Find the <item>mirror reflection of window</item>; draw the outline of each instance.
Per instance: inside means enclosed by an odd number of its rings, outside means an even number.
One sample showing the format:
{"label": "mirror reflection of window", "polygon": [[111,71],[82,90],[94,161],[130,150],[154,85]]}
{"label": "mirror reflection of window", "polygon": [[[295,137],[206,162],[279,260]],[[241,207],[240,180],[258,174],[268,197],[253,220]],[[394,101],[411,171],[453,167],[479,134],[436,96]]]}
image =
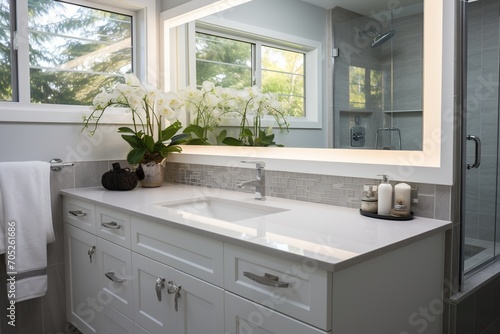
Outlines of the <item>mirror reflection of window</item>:
{"label": "mirror reflection of window", "polygon": [[305,117],[305,74],[304,67],[306,55],[302,52],[266,45],[258,41],[245,41],[234,38],[201,32],[196,32],[196,83],[199,88],[204,81],[210,81],[219,86],[240,89],[255,85],[259,86],[263,92],[269,92],[276,93],[280,101],[285,105],[286,116]]}
{"label": "mirror reflection of window", "polygon": [[253,82],[252,77],[252,44],[250,43],[203,33],[196,33],[196,82],[199,89],[204,81],[210,81],[219,86],[240,89],[246,87],[251,86]]}
{"label": "mirror reflection of window", "polygon": [[303,53],[284,50],[272,47],[262,46],[262,90],[265,92],[272,92],[278,94],[280,102],[284,105],[284,109],[287,110],[287,116],[294,116],[299,117],[304,116],[305,84],[304,85],[305,77],[304,68],[305,56]]}
{"label": "mirror reflection of window", "polygon": [[379,70],[370,69],[354,66],[349,66],[349,104],[351,110],[382,110],[382,72]]}

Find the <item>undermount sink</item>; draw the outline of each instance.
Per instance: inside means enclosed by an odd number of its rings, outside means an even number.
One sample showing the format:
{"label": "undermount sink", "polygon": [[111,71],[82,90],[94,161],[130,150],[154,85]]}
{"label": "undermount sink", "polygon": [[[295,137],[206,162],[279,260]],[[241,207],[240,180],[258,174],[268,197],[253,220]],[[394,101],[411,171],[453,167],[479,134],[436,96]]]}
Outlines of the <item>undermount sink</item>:
{"label": "undermount sink", "polygon": [[175,213],[183,215],[192,215],[216,219],[228,222],[233,222],[252,218],[256,218],[267,215],[287,211],[289,210],[271,206],[256,204],[231,200],[207,196],[194,198],[161,203],[157,204],[170,210],[175,210]]}

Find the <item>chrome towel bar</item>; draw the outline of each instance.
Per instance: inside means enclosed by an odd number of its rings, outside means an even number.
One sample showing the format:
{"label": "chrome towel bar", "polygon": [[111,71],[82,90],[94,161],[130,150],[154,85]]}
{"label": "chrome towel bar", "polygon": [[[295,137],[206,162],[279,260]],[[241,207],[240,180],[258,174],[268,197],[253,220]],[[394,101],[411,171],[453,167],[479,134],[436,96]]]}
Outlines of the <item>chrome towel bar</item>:
{"label": "chrome towel bar", "polygon": [[63,167],[67,167],[74,166],[74,162],[64,162],[60,159],[52,159],[50,162],[50,169],[53,171],[60,171]]}

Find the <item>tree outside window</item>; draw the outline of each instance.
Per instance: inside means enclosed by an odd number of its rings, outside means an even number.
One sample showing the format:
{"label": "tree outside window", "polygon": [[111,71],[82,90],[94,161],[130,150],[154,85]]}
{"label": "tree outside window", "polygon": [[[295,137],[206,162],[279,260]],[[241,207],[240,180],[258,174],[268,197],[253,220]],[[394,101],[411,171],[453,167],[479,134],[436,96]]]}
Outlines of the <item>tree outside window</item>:
{"label": "tree outside window", "polygon": [[[248,42],[204,33],[196,32],[196,66],[197,86],[200,87],[204,81],[210,81],[219,86],[240,89],[257,84],[263,92],[272,92],[277,94],[281,103],[285,106],[286,116],[292,116],[301,117],[305,116],[305,73],[304,69],[305,57],[304,53],[263,45],[259,42]],[[261,54],[261,59],[255,59],[255,54]]]}
{"label": "tree outside window", "polygon": [[[71,105],[90,105],[94,96],[99,92],[99,87],[116,81],[116,77],[133,71],[132,16],[51,0],[28,0],[29,65],[30,103],[66,104]],[[7,73],[17,73],[18,68],[13,68],[14,61],[8,61],[12,50],[10,39],[2,33],[0,55],[0,75],[3,79]],[[7,18],[9,11],[7,0],[0,0],[0,29],[10,31]],[[12,101],[16,87],[2,85],[0,92],[0,101]]]}

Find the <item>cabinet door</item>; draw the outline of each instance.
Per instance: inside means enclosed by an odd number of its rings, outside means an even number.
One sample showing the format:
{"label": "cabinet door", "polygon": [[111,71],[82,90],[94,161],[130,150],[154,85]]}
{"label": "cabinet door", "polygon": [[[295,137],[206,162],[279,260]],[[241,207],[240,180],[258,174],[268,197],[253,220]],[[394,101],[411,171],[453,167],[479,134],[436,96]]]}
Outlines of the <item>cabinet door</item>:
{"label": "cabinet door", "polygon": [[[176,287],[180,287],[179,296],[177,301],[178,305],[174,318],[175,320],[175,334],[196,334],[200,333],[207,334],[217,334],[224,333],[224,290],[218,287],[177,270],[172,270],[168,277]],[[175,294],[168,296],[175,309]]]}
{"label": "cabinet door", "polygon": [[240,297],[225,291],[225,334],[241,334],[245,333],[262,334],[288,334],[292,333],[309,334],[324,334],[332,332],[325,332],[287,316]]}
{"label": "cabinet door", "polygon": [[[135,309],[134,318],[136,323],[151,333],[172,334],[196,334],[200,333],[213,334],[224,333],[224,297],[222,289],[143,256],[134,253],[132,258],[134,277],[134,297]],[[177,299],[175,289],[179,287]]]}
{"label": "cabinet door", "polygon": [[94,235],[65,223],[65,243],[66,297],[67,319],[85,334],[90,333],[101,333],[100,326],[100,322],[102,318],[102,305],[99,305],[97,298],[98,292],[97,278],[98,266],[97,257],[95,253],[96,245],[96,238]]}
{"label": "cabinet door", "polygon": [[134,334],[134,323],[129,319],[108,305],[105,305],[103,313],[103,329],[102,334]]}
{"label": "cabinet door", "polygon": [[98,237],[97,240],[97,255],[99,267],[98,276],[99,287],[100,289],[98,294],[99,300],[102,304],[110,305],[129,318],[133,318],[133,293],[131,255],[131,251],[115,244]]}
{"label": "cabinet door", "polygon": [[174,304],[169,302],[169,296],[166,288],[168,280],[168,267],[148,258],[132,253],[133,287],[134,309],[134,321],[139,325],[151,333],[172,333],[173,323],[173,316],[175,316]]}

